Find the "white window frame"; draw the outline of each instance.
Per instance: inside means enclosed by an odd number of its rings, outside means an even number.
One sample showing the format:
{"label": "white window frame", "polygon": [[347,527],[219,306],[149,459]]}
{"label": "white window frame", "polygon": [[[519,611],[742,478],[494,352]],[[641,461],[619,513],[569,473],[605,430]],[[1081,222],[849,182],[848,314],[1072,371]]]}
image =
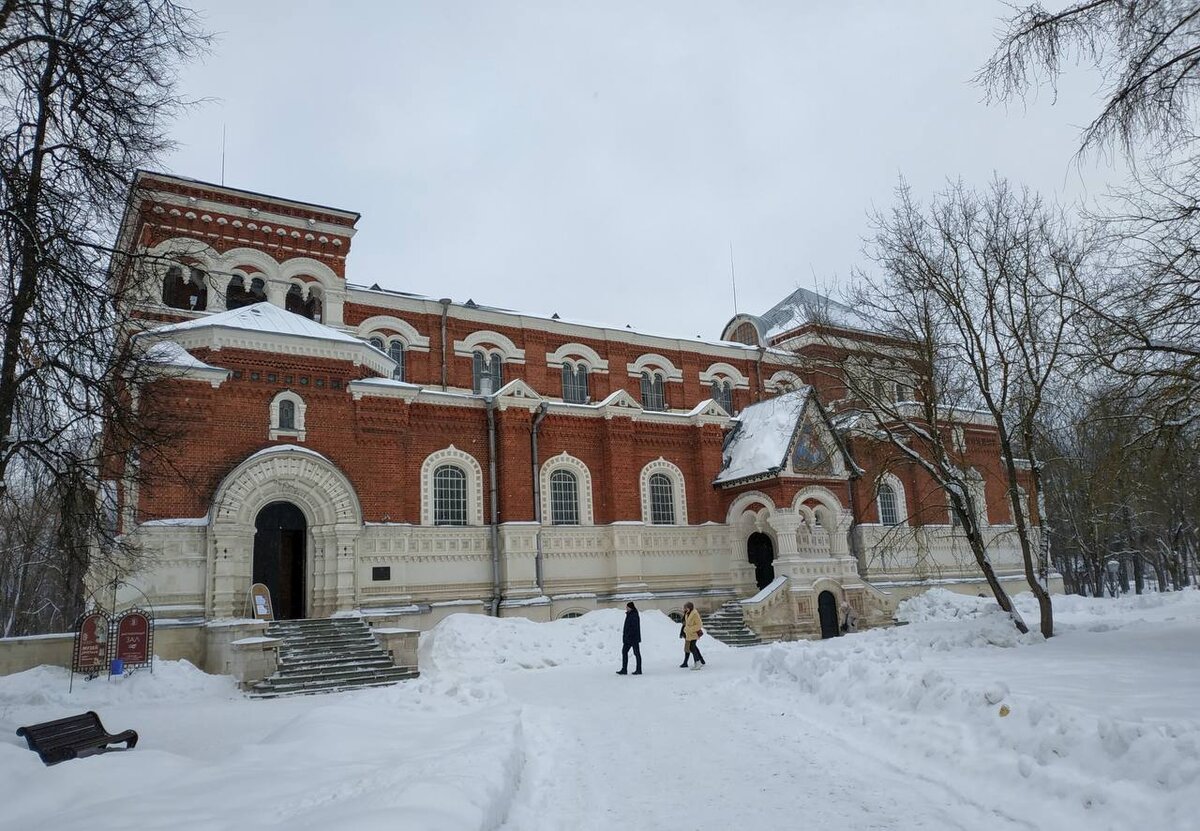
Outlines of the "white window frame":
{"label": "white window frame", "polygon": [[[505,382],[504,377],[505,357],[499,352],[494,350],[490,351],[482,348],[474,351],[471,356],[472,386],[472,393],[478,395],[482,394],[482,381],[485,373],[492,378],[493,384],[490,394],[494,395]],[[477,360],[481,355],[483,360],[479,361],[481,372],[477,374]],[[493,364],[497,368],[492,371]]]}
{"label": "white window frame", "polygon": [[[584,360],[568,359],[562,362],[560,366],[560,376],[563,384],[562,399],[565,403],[586,404],[591,402],[592,368]],[[572,375],[572,387],[578,391],[578,379],[580,370],[584,371],[584,383],[586,387],[582,401],[569,400],[567,394],[567,374]]]}
{"label": "white window frame", "polygon": [[[269,407],[269,440],[276,440],[283,438],[293,438],[300,442],[305,442],[307,433],[306,418],[306,404],[301,396],[292,390],[284,390],[277,394],[272,400]],[[286,400],[292,402],[295,407],[295,420],[294,427],[290,429],[285,429],[280,426],[280,402]]]}
{"label": "white window frame", "polygon": [[663,473],[672,479],[675,514],[675,525],[684,526],[688,525],[686,487],[686,481],[683,473],[679,467],[664,458],[660,457],[644,466],[640,474],[640,488],[643,524],[653,525],[649,481],[651,476],[656,473]]}
{"label": "white window frame", "polygon": [[[878,477],[877,484],[875,502],[880,525],[886,527],[899,527],[909,525],[906,495],[904,487],[898,477],[890,473],[883,473]],[[879,495],[880,488],[884,485],[890,487],[894,498],[897,522],[893,524],[887,524],[883,522],[883,513],[880,506]]]}
{"label": "white window frame", "polygon": [[[452,445],[427,456],[421,466],[421,525],[434,526],[433,475],[436,469],[444,464],[453,464],[463,469],[466,474],[467,492],[467,518],[468,526],[482,526],[484,522],[482,492],[483,494],[483,479],[481,464],[470,454]],[[464,526],[437,526],[441,528],[451,528]]]}
{"label": "white window frame", "polygon": [[541,519],[543,525],[551,525],[550,475],[557,470],[565,469],[575,474],[577,479],[579,506],[579,526],[594,526],[593,497],[593,489],[590,471],[584,462],[565,451],[543,463],[539,474],[542,506]]}

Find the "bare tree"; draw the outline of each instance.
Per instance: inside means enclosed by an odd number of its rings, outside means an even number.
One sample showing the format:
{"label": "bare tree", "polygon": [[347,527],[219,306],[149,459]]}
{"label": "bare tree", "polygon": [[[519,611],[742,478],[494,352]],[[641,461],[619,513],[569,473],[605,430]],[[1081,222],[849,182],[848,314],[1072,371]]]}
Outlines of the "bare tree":
{"label": "bare tree", "polygon": [[[207,45],[192,13],[171,0],[5,0],[0,8],[0,499],[13,507],[32,494],[73,492],[71,514],[80,522],[78,486],[95,495],[127,458],[156,437],[159,426],[138,415],[131,389],[143,367],[129,337],[128,305],[118,302],[119,284],[108,277],[120,217],[134,173],[168,148],[167,119],[184,103],[173,90],[177,67]],[[100,535],[108,526],[101,501],[93,498],[86,526]],[[114,542],[111,530],[92,550],[109,551]],[[20,481],[42,483],[15,494],[9,490]]]}
{"label": "bare tree", "polygon": [[1136,169],[1131,184],[1116,191],[1096,218],[1108,240],[1107,279],[1072,298],[1086,306],[1094,362],[1123,379],[1129,399],[1142,401],[1156,417],[1151,430],[1200,419],[1200,161],[1195,152],[1196,101],[1200,86],[1200,6],[1189,0],[1081,0],[1053,14],[1037,3],[1016,10],[994,54],[976,77],[993,102],[1019,96],[1044,79],[1053,85],[1071,59],[1083,59],[1096,65],[1105,84],[1103,108],[1083,132],[1080,151],[1119,145]]}
{"label": "bare tree", "polygon": [[1037,3],[1017,8],[995,52],[976,77],[993,101],[1020,96],[1043,79],[1053,86],[1069,62],[1088,61],[1100,71],[1104,84],[1102,109],[1082,132],[1081,149],[1099,148],[1117,141],[1131,158],[1146,140],[1162,151],[1193,138],[1193,110],[1200,87],[1200,6],[1190,0],[1080,0],[1054,13]]}
{"label": "bare tree", "polygon": [[[889,444],[898,456],[922,469],[943,493],[980,569],[999,603],[1022,632],[1027,628],[995,574],[988,548],[987,507],[982,474],[973,468],[962,430],[973,423],[994,425],[1000,466],[986,473],[1002,482],[1027,582],[1039,602],[1042,634],[1053,636],[1053,615],[1046,583],[1048,569],[1028,500],[1043,487],[1035,442],[1039,414],[1049,405],[1045,394],[1067,358],[1066,347],[1073,313],[1065,286],[1078,279],[1088,246],[1034,194],[1013,189],[1001,179],[981,193],[956,182],[922,208],[902,182],[892,211],[874,216],[875,231],[865,250],[877,268],[858,274],[849,304],[891,339],[810,368],[833,374],[846,389],[846,408],[859,407],[865,416],[861,431]],[[896,384],[912,392],[898,395]]]}

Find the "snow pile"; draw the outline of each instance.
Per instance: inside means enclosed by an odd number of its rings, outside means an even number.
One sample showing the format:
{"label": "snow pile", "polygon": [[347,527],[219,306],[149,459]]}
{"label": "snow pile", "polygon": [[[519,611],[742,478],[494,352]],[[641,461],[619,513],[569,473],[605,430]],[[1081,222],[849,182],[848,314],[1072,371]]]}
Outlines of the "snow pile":
{"label": "snow pile", "polygon": [[[618,608],[590,612],[580,617],[549,622],[536,622],[523,618],[498,618],[474,614],[455,614],[447,617],[431,630],[421,635],[420,660],[421,672],[443,677],[473,678],[507,671],[544,669],[561,666],[607,667],[619,659],[625,613]],[[642,649],[644,653],[682,652],[682,643],[679,639],[679,624],[660,611],[643,611],[641,615]],[[717,652],[730,648],[706,636],[701,641],[701,650]]]}
{"label": "snow pile", "polygon": [[[753,677],[766,686],[797,688],[823,703],[848,711],[915,766],[932,757],[954,760],[954,775],[975,781],[1028,782],[1028,787],[1062,807],[1064,817],[1046,824],[1092,822],[1096,828],[1130,828],[1159,816],[1159,827],[1181,828],[1193,819],[1185,800],[1200,783],[1200,724],[1193,720],[1121,718],[1087,709],[1062,705],[1045,693],[1055,690],[1054,670],[1046,665],[1040,694],[1013,695],[1004,679],[988,675],[989,655],[1000,657],[1020,646],[1022,664],[1041,660],[1040,650],[1064,646],[1062,637],[1049,642],[1035,634],[1020,636],[994,602],[935,590],[903,604],[905,616],[913,625],[826,642],[778,644],[760,654],[754,662]],[[965,659],[977,670],[964,677],[944,668]],[[1020,799],[1020,788],[1014,785],[1013,799]],[[1025,596],[1020,605],[1029,606],[1033,598]]]}
{"label": "snow pile", "polygon": [[60,707],[84,710],[121,704],[156,702],[179,702],[206,699],[224,699],[240,697],[236,682],[229,676],[208,675],[185,660],[155,660],[153,674],[147,669],[138,670],[127,676],[100,676],[90,681],[78,674],[72,683],[69,671],[61,667],[41,666],[22,672],[0,677],[0,710],[11,707]]}
{"label": "snow pile", "polygon": [[962,594],[939,588],[934,588],[903,601],[898,605],[895,616],[897,620],[909,623],[980,618],[1000,610],[994,598],[985,598]]}

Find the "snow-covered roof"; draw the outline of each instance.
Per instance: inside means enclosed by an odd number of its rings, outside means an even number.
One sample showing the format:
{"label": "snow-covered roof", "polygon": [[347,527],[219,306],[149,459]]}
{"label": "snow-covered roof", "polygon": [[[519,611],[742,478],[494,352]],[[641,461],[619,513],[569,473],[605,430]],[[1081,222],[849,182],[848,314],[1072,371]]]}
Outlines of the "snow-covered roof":
{"label": "snow-covered roof", "polygon": [[217,387],[231,376],[230,370],[205,363],[192,355],[181,345],[171,341],[160,341],[151,343],[145,347],[142,359],[152,370],[171,378],[204,381]]}
{"label": "snow-covered roof", "polygon": [[171,341],[160,341],[149,346],[144,352],[144,360],[157,366],[185,369],[211,370],[216,368],[194,357],[181,346]]}
{"label": "snow-covered roof", "polygon": [[721,484],[780,471],[785,465],[788,450],[811,392],[811,387],[805,386],[796,390],[751,405],[742,410],[735,419],[736,425],[724,447],[722,469],[713,483]]}
{"label": "snow-covered roof", "polygon": [[207,314],[192,320],[160,326],[137,335],[145,341],[173,341],[185,349],[203,349],[216,350],[226,347],[277,352],[349,361],[367,367],[382,377],[391,377],[397,365],[394,359],[355,336],[265,302],[235,309]]}
{"label": "snow-covered roof", "polygon": [[212,314],[192,320],[155,328],[152,332],[157,335],[168,335],[211,328],[220,328],[279,334],[359,345],[363,343],[360,339],[266,302],[261,302],[239,308]]}
{"label": "snow-covered roof", "polygon": [[828,297],[805,288],[797,289],[759,317],[761,328],[766,339],[770,340],[808,324],[819,322],[825,322],[835,326],[859,330],[872,330],[870,323],[853,309]]}

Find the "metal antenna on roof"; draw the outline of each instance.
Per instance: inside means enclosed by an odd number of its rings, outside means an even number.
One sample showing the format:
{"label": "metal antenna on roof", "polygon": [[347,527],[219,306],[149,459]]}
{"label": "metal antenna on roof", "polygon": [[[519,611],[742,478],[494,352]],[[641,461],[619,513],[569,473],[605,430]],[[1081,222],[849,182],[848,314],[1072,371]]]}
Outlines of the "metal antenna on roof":
{"label": "metal antenna on roof", "polygon": [[732,243],[730,240],[729,247],[730,257],[731,279],[733,294],[733,302],[735,317],[738,313],[738,304],[736,286],[736,276],[734,264],[734,259]]}
{"label": "metal antenna on roof", "polygon": [[226,146],[226,124],[223,123],[222,128],[222,143],[221,166],[220,184],[224,187],[225,179]]}

